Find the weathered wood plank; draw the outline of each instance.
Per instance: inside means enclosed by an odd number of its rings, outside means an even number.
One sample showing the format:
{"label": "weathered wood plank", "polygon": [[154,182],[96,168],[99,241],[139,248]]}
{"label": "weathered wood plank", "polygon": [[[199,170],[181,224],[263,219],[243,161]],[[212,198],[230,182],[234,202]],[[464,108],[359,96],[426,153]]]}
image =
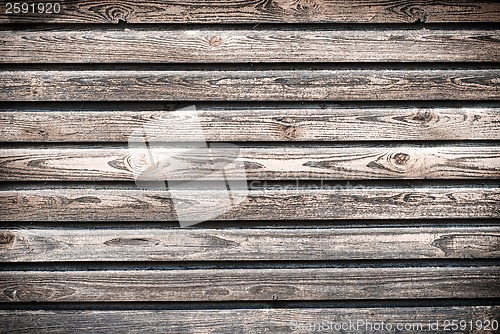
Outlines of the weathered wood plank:
{"label": "weathered wood plank", "polygon": [[[213,173],[213,160],[225,165],[224,174],[227,179],[236,179],[246,175],[248,179],[269,180],[287,180],[291,179],[314,180],[323,179],[352,180],[383,179],[471,179],[500,178],[500,146],[491,144],[485,145],[476,144],[406,145],[337,145],[267,146],[251,145],[211,146],[211,150],[185,145],[162,143],[160,147],[151,145],[149,150],[144,143],[144,149],[112,146],[68,146],[16,148],[5,148],[0,151],[0,181],[132,181],[138,178],[145,180],[217,180],[221,177],[220,173]],[[244,165],[245,173],[241,172]]]}
{"label": "weathered wood plank", "polygon": [[133,29],[121,30],[50,30],[46,29],[30,30],[0,30],[0,63],[205,63],[287,62],[441,62],[484,61],[488,62],[500,61],[500,30],[430,29],[413,30],[391,29],[353,30],[325,29],[281,28],[279,29],[247,30],[194,29],[184,30]]}
{"label": "weathered wood plank", "polygon": [[375,268],[371,267],[355,268],[304,268],[212,269],[102,270],[84,271],[77,270],[51,271],[4,271],[0,283],[0,302],[79,302],[86,301],[91,302],[168,301],[236,301],[295,300],[341,300],[364,299],[416,299],[439,298],[500,298],[500,266],[476,266],[474,267],[403,267]]}
{"label": "weathered wood plank", "polygon": [[[229,194],[225,191],[200,189],[176,189],[175,197],[181,208],[184,221],[198,221],[200,216],[200,207],[211,212],[217,212],[221,208],[228,208],[226,212],[219,215],[213,220],[266,220],[309,219],[380,219],[485,218],[498,218],[500,210],[500,191],[498,187],[486,186],[372,186],[368,187],[361,185],[331,185],[314,188],[310,188],[277,185],[259,188],[253,188],[249,191],[241,189],[231,190],[231,198],[233,205],[223,206]],[[174,221],[178,220],[170,192],[165,190],[115,186],[111,188],[91,186],[68,186],[21,187],[5,187],[0,193],[1,221]]]}
{"label": "weathered wood plank", "polygon": [[[153,141],[192,141],[193,126],[200,124],[207,142],[230,141],[355,141],[378,140],[472,140],[477,139],[500,140],[500,107],[460,107],[456,108],[424,107],[400,107],[372,108],[366,107],[284,108],[253,108],[239,109],[223,108],[216,110],[207,110],[200,106],[196,106],[198,110],[178,110],[174,111],[152,110],[142,111],[102,110],[18,109],[0,109],[0,141],[7,142],[127,142],[133,130],[148,126],[148,140]],[[175,132],[171,131],[171,123],[165,120],[175,120]]]}
{"label": "weathered wood plank", "polygon": [[[335,330],[336,326],[346,324],[342,333],[361,334],[370,334],[374,332],[372,325],[391,324],[395,330],[406,325],[405,333],[413,334],[430,333],[442,333],[444,326],[444,320],[457,319],[465,320],[467,327],[462,327],[457,330],[450,329],[447,333],[459,334],[465,331],[471,334],[482,334],[497,333],[492,329],[487,329],[481,325],[493,322],[500,317],[500,306],[465,306],[439,307],[352,308],[258,308],[188,310],[15,310],[0,310],[0,333],[38,333],[48,331],[52,333],[80,333],[90,331],[94,333],[142,333],[146,332],[177,333],[290,333],[294,328],[296,333],[309,333],[313,327],[308,328],[309,323],[317,329],[322,327],[317,324],[326,324]],[[357,324],[349,329],[349,322]],[[438,324],[437,329],[428,326]],[[476,327],[476,320],[480,321]],[[472,327],[468,324],[472,320]],[[364,322],[358,324],[357,320]]]}
{"label": "weathered wood plank", "polygon": [[11,101],[168,101],[184,100],[197,101],[203,100],[222,101],[291,101],[312,100],[319,101],[374,100],[495,100],[500,99],[500,69],[462,69],[354,70],[216,70],[163,71],[157,70],[136,71],[122,70],[81,71],[75,70],[44,70],[0,71],[0,99]]}
{"label": "weathered wood plank", "polygon": [[103,229],[89,228],[50,228],[20,227],[0,230],[0,262],[126,261],[238,261],[299,260],[418,259],[454,258],[500,258],[500,226],[489,227],[471,226],[469,227],[447,227],[371,228],[273,229],[266,228],[246,229],[185,229],[107,228]]}
{"label": "weathered wood plank", "polygon": [[354,2],[343,0],[301,0],[297,1],[281,0],[271,1],[261,0],[197,1],[193,0],[173,1],[148,0],[130,1],[107,0],[103,1],[89,0],[60,0],[56,2],[61,4],[61,12],[57,14],[7,14],[5,5],[0,6],[0,23],[116,23],[123,21],[130,23],[268,23],[272,22],[321,23],[325,22],[336,23],[362,23],[463,22],[498,22],[500,9],[498,2],[465,0],[455,1],[436,1],[408,0],[402,1],[366,0]]}

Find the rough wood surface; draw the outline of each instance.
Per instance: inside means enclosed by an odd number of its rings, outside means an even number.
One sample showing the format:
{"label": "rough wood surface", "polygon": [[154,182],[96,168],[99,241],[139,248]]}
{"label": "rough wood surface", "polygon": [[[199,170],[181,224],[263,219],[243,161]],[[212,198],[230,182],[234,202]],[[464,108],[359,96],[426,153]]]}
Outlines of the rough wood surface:
{"label": "rough wood surface", "polygon": [[[440,324],[436,330],[412,327],[404,333],[494,333],[494,329],[445,330],[443,320],[490,321],[500,319],[500,234],[500,149],[495,141],[500,140],[500,1],[372,0],[237,0],[218,1],[196,0],[61,0],[62,13],[6,15],[6,2],[0,4],[0,102],[0,198],[0,333],[119,333],[157,332],[174,333],[290,333],[294,321],[303,323],[360,319],[375,322]],[[172,155],[185,166],[149,178],[170,181],[147,184],[132,182],[152,158],[159,162]],[[214,165],[233,161],[238,152],[236,162],[244,164],[250,190],[234,165],[226,168],[223,185],[212,171]],[[127,148],[129,134],[147,127],[149,151]],[[193,149],[199,121],[211,153]],[[183,226],[209,220],[197,228],[177,228],[177,220]],[[179,152],[179,142],[191,142],[187,152]],[[374,333],[369,329],[356,329],[345,333]],[[166,150],[158,151],[157,142],[165,142]],[[216,142],[236,143],[222,148]]]}
{"label": "rough wood surface", "polygon": [[[280,185],[245,190],[231,189],[231,199],[235,204],[214,220],[266,220],[313,219],[401,219],[420,218],[424,219],[441,218],[497,218],[500,211],[500,189],[495,186],[453,186],[449,185],[423,186],[365,186],[361,185],[331,185],[317,188],[287,187]],[[111,188],[92,186],[80,186],[68,185],[57,187],[53,186],[33,187],[27,186],[5,187],[0,193],[1,221],[10,221],[177,221],[177,217],[169,190],[142,189],[116,186]],[[190,188],[183,190],[177,190],[174,195],[186,221],[200,219],[200,207],[217,212],[227,198],[227,191]]]}
{"label": "rough wood surface", "polygon": [[443,1],[405,0],[403,1],[365,0],[353,2],[344,0],[300,0],[296,1],[284,0],[230,0],[226,1],[194,0],[173,1],[147,0],[133,1],[103,0],[59,0],[61,7],[61,14],[5,14],[5,5],[0,6],[0,23],[117,23],[121,21],[132,23],[250,23],[283,22],[308,23],[314,22],[345,23],[362,23],[465,22],[499,22],[500,5],[495,1],[475,1],[471,0]]}
{"label": "rough wood surface", "polygon": [[170,101],[182,100],[199,101],[205,100],[218,101],[295,101],[312,100],[316,101],[377,100],[500,100],[500,69],[447,69],[347,70],[343,69],[335,70],[252,70],[250,65],[247,70],[191,70],[187,71],[151,70],[138,71],[122,69],[114,70],[81,71],[77,70],[28,70],[16,71],[4,70],[0,71],[0,99],[8,101]]}
{"label": "rough wood surface", "polygon": [[[432,145],[341,145],[260,146],[255,144],[238,146],[230,145],[211,146],[204,149],[194,146],[162,143],[157,146],[150,144],[149,150],[145,143],[143,149],[123,146],[64,146],[17,148],[5,148],[0,151],[0,181],[132,181],[138,178],[145,180],[217,180],[222,177],[221,173],[213,173],[213,161],[224,168],[224,177],[231,179],[245,178],[260,180],[287,180],[291,179],[314,180],[322,179],[353,180],[382,179],[490,179],[500,178],[500,147],[494,144],[484,145],[465,144],[457,145],[450,144]],[[245,173],[241,172],[244,165]]]}
{"label": "rough wood surface", "polygon": [[[130,111],[111,110],[31,109],[0,109],[0,141],[7,142],[127,142],[133,131],[144,126],[148,127],[148,140],[153,141],[192,141],[193,126],[199,123],[207,142],[226,141],[230,142],[245,141],[330,141],[405,140],[472,140],[476,139],[500,140],[500,107],[458,107],[454,108],[432,107],[363,107],[261,108],[232,109],[223,105],[216,110],[206,110],[196,104],[196,110],[177,110],[173,111],[157,110]],[[175,133],[169,130],[173,127],[168,120],[175,121]]]}
{"label": "rough wood surface", "polygon": [[471,226],[469,227],[409,227],[379,228],[319,228],[276,229],[268,228],[242,229],[190,229],[126,228],[49,228],[23,227],[0,229],[0,262],[130,261],[219,261],[314,260],[401,259],[473,258],[500,258],[500,226],[489,227]]}
{"label": "rough wood surface", "polygon": [[288,28],[254,30],[224,29],[205,29],[169,30],[147,29],[103,30],[67,30],[42,28],[35,30],[0,30],[0,63],[186,63],[302,62],[449,62],[482,61],[489,62],[500,61],[500,30],[432,29],[407,30],[397,29],[370,29],[356,30]]}
{"label": "rough wood surface", "polygon": [[4,271],[0,283],[0,302],[79,302],[180,301],[256,301],[279,300],[333,300],[380,299],[477,298],[500,298],[500,266],[476,266],[474,267],[418,267],[302,268],[206,269],[105,270],[23,271]]}
{"label": "rough wood surface", "polygon": [[[435,307],[347,308],[273,308],[239,309],[154,310],[0,310],[0,333],[38,333],[48,331],[52,333],[80,333],[90,331],[94,333],[139,333],[150,332],[173,333],[222,333],[226,334],[243,333],[288,333],[299,325],[305,326],[320,323],[348,324],[357,320],[364,321],[357,326],[345,329],[341,333],[352,334],[373,334],[373,329],[366,323],[391,324],[395,327],[409,324],[404,333],[412,334],[431,333],[442,333],[444,326],[444,320],[454,319],[473,320],[474,325],[476,320],[492,322],[500,317],[500,306],[465,306]],[[473,326],[466,332],[472,334],[492,334],[496,331]],[[452,334],[462,334],[463,330],[452,330],[450,325],[446,332]],[[436,324],[440,326],[435,330],[429,330],[429,323]],[[297,333],[312,332],[309,330],[296,330]]]}

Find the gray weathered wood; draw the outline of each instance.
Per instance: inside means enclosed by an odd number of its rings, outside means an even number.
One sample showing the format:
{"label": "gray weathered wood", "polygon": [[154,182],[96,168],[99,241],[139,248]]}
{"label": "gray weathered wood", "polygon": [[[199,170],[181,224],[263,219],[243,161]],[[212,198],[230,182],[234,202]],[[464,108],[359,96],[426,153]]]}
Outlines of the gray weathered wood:
{"label": "gray weathered wood", "polygon": [[123,21],[130,23],[251,23],[284,22],[309,23],[314,22],[347,23],[362,23],[465,22],[499,22],[500,5],[495,1],[475,1],[471,0],[445,1],[406,0],[402,1],[366,0],[353,2],[345,0],[276,0],[271,2],[266,0],[231,0],[227,1],[193,0],[174,1],[146,0],[135,1],[111,0],[81,0],[77,2],[70,0],[59,0],[62,9],[60,14],[5,14],[5,6],[1,6],[0,15],[0,23],[116,23]]}
{"label": "gray weathered wood", "polygon": [[[499,319],[500,313],[500,306],[455,306],[439,307],[430,307],[324,308],[313,307],[307,308],[261,308],[172,310],[0,310],[0,333],[38,333],[42,332],[59,333],[79,333],[91,331],[95,333],[140,333],[149,332],[174,333],[222,333],[226,334],[243,333],[289,333],[299,325],[304,326],[311,324],[320,328],[318,324],[325,323],[332,327],[359,320],[364,322],[353,328],[346,327],[342,332],[348,334],[371,334],[375,331],[367,323],[379,325],[383,322],[395,326],[408,326],[404,332],[409,334],[440,333],[444,330],[444,320],[459,319],[473,322],[473,326],[465,328],[469,334],[493,334],[497,331],[485,329],[481,326],[475,326],[475,320],[480,320],[482,325]],[[448,325],[446,333],[457,334],[465,333],[462,329],[454,330]],[[435,330],[429,330],[429,323],[440,326]],[[297,333],[311,332],[311,330],[297,331]]]}
{"label": "gray weathered wood", "polygon": [[[304,219],[400,219],[421,218],[425,219],[438,218],[498,218],[500,210],[500,191],[498,187],[488,186],[386,186],[365,186],[361,185],[331,185],[313,189],[278,186],[269,186],[265,188],[254,188],[248,192],[244,190],[232,189],[231,196],[234,206],[223,205],[228,196],[227,191],[190,188],[175,191],[175,196],[182,210],[184,221],[197,221],[200,217],[200,207],[213,212],[226,207],[228,211],[214,218],[216,220],[271,220]],[[1,220],[6,221],[163,221],[178,221],[169,190],[113,186],[109,188],[103,187],[66,185],[68,186],[29,186],[5,187],[0,193]]]}
{"label": "gray weathered wood", "polygon": [[159,30],[155,29],[97,30],[49,30],[45,28],[34,30],[0,30],[0,63],[167,63],[228,63],[263,62],[425,62],[500,61],[500,30],[430,29],[411,30],[393,29],[348,30],[289,28],[254,30],[218,29]]}
{"label": "gray weathered wood", "polygon": [[267,228],[239,229],[213,229],[103,228],[49,228],[23,227],[0,229],[0,262],[39,262],[94,261],[226,261],[305,260],[412,259],[461,258],[500,258],[500,226],[487,227],[471,226],[469,227],[414,227],[368,228],[273,229]]}
{"label": "gray weathered wood", "polygon": [[168,301],[253,301],[279,300],[334,300],[379,299],[478,298],[500,298],[500,266],[452,267],[434,267],[420,267],[312,268],[207,269],[104,270],[82,271],[78,270],[48,271],[41,270],[31,271],[4,271],[0,283],[0,302],[79,302],[86,301],[91,302]]}
{"label": "gray weathered wood", "polygon": [[[366,107],[284,108],[254,108],[236,109],[220,107],[216,110],[207,110],[201,105],[197,105],[190,110],[165,111],[159,110],[135,111],[105,110],[35,109],[0,109],[0,141],[9,142],[127,142],[130,135],[136,129],[147,126],[149,140],[178,141],[192,141],[193,127],[197,124],[201,125],[205,139],[210,142],[227,141],[330,141],[405,140],[472,140],[477,139],[500,140],[500,107],[460,107],[454,108],[430,107],[400,107],[370,108]],[[168,120],[174,121],[176,132],[169,131],[171,124]]]}
{"label": "gray weathered wood", "polygon": [[[500,308],[492,305],[500,298],[500,236],[500,186],[488,179],[500,179],[500,116],[497,103],[475,103],[482,100],[500,101],[500,30],[494,25],[392,25],[396,23],[500,22],[499,1],[285,0],[171,1],[61,0],[62,13],[50,15],[5,15],[5,2],[0,7],[0,96],[0,141],[11,143],[0,148],[0,296],[0,332],[115,332],[290,333],[291,321],[358,320],[422,323],[456,319],[470,321],[499,320]],[[245,164],[248,180],[271,180],[267,186],[253,181],[248,195],[243,182],[227,196],[228,183],[189,183],[172,198],[166,187],[152,188],[134,184],[134,171],[140,170],[147,155],[126,148],[131,131],[159,122],[161,127],[149,127],[148,141],[193,141],[199,119],[207,142],[241,142],[237,161]],[[232,150],[226,147],[206,169],[207,156],[199,152],[176,155],[193,164],[159,179],[193,180],[209,173],[213,164],[233,159]],[[209,102],[197,110],[171,111],[167,102],[150,109],[140,101]],[[206,228],[176,228],[180,213],[182,221],[213,220]],[[264,23],[335,23],[331,25],[272,25]],[[216,101],[259,101],[246,107]],[[378,101],[331,106],[328,101]],[[442,326],[434,331],[414,328],[409,333],[445,332]],[[164,25],[90,25],[122,22]],[[474,328],[452,332],[488,333],[493,331]],[[300,179],[300,186],[285,186],[287,180]],[[231,167],[224,177],[240,178]],[[245,26],[226,26],[220,23],[250,23]],[[283,101],[305,102],[292,108]],[[47,25],[10,26],[16,22]],[[92,101],[118,101],[100,106]],[[174,117],[178,132],[168,127]],[[200,213],[220,211],[207,218]],[[354,333],[373,333],[368,328]],[[39,142],[58,143],[43,147]],[[440,180],[419,182],[423,178]]]}
{"label": "gray weathered wood", "polygon": [[0,99],[12,101],[168,101],[184,100],[199,101],[203,100],[224,101],[294,101],[313,100],[317,101],[376,100],[495,100],[500,99],[500,69],[463,69],[353,70],[252,70],[249,65],[247,70],[204,70],[174,71],[146,70],[142,71],[124,70],[81,71],[77,70],[30,70],[16,71],[0,70]]}
{"label": "gray weathered wood", "polygon": [[230,145],[211,146],[210,150],[191,146],[163,143],[147,147],[143,142],[144,148],[136,148],[109,146],[84,147],[80,146],[54,146],[47,148],[34,147],[24,148],[6,148],[0,151],[0,181],[132,181],[138,178],[152,180],[214,180],[221,179],[221,173],[213,173],[213,165],[211,161],[217,161],[220,166],[224,165],[224,176],[229,179],[237,179],[243,177],[260,180],[319,179],[357,180],[376,179],[471,179],[500,178],[500,146],[471,144],[453,145],[448,144],[440,145],[328,145],[276,146],[242,145],[238,146]]}

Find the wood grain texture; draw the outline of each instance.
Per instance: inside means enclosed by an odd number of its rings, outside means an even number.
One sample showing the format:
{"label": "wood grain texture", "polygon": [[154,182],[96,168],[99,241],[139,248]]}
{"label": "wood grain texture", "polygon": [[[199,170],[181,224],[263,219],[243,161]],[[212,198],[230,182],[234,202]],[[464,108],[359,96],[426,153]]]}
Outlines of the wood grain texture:
{"label": "wood grain texture", "polygon": [[291,179],[314,180],[322,179],[353,180],[384,179],[500,179],[500,147],[494,144],[482,145],[477,144],[405,145],[376,145],[372,144],[358,145],[296,145],[292,146],[226,145],[202,147],[164,143],[147,146],[143,142],[144,148],[107,146],[64,146],[17,148],[5,148],[0,151],[0,181],[132,181],[136,179],[147,180],[220,180],[222,173],[213,173],[214,169],[213,161],[217,161],[217,165],[224,169],[224,177],[228,179],[246,178],[260,180],[287,180]]}
{"label": "wood grain texture", "polygon": [[[7,15],[5,3],[0,4],[0,102],[0,179],[0,333],[61,332],[290,333],[292,321],[306,322],[361,319],[396,323],[452,320],[500,320],[500,237],[500,149],[495,141],[500,140],[500,5],[499,1],[372,0],[351,1],[341,0],[151,0],[61,0],[62,13],[49,15]],[[198,120],[212,154],[192,148],[182,153],[171,142],[195,142]],[[130,133],[148,127],[148,145],[154,152],[126,148]],[[212,166],[235,160],[244,165],[250,189],[241,180],[241,170],[228,164],[222,185]],[[156,173],[143,179],[161,180],[149,186],[133,181],[148,165],[148,159],[155,159]],[[171,157],[184,164],[165,175],[162,163],[173,163]],[[207,228],[177,228],[208,220]],[[206,105],[179,110],[172,110],[187,103]],[[417,327],[405,333],[432,333]],[[236,146],[217,146],[219,142],[237,142]],[[496,332],[474,328],[467,333]],[[161,151],[154,145],[170,141]],[[374,332],[357,328],[353,333]]]}
{"label": "wood grain texture", "polygon": [[84,271],[74,270],[66,271],[4,271],[0,283],[0,302],[77,302],[86,301],[90,302],[169,301],[235,301],[300,300],[403,299],[452,298],[500,298],[500,266],[477,266],[475,267],[450,267],[328,268],[307,268],[207,269],[104,270]]}
{"label": "wood grain texture", "polygon": [[273,1],[259,0],[197,1],[193,0],[173,1],[148,0],[132,1],[104,0],[82,0],[77,2],[70,0],[59,0],[62,9],[60,14],[25,14],[21,15],[5,14],[5,5],[0,6],[0,23],[116,23],[123,21],[130,23],[265,23],[284,22],[307,23],[362,23],[465,22],[499,22],[500,5],[495,1],[475,1],[471,0],[443,1],[404,0],[404,1],[365,0],[354,3],[344,0],[277,0]]}
{"label": "wood grain texture", "polygon": [[411,30],[393,29],[369,29],[357,30],[287,28],[254,30],[224,29],[213,29],[161,30],[155,29],[95,30],[64,30],[60,29],[49,30],[45,28],[36,30],[0,30],[0,63],[183,63],[308,62],[449,62],[481,61],[490,62],[500,61],[500,30],[430,29]]}
{"label": "wood grain texture", "polygon": [[[334,185],[312,188],[279,185],[248,189],[231,189],[232,204],[224,205],[228,195],[227,190],[188,189],[177,189],[174,196],[182,215],[184,221],[199,221],[201,208],[215,212],[226,211],[213,220],[274,220],[319,219],[380,219],[485,218],[498,218],[500,210],[500,191],[498,187],[488,186],[379,186],[365,186],[361,185]],[[5,187],[0,193],[1,221],[10,221],[174,221],[178,220],[172,199],[172,194],[167,190],[115,186],[111,188],[104,187],[68,185],[64,186]]]}
{"label": "wood grain texture", "polygon": [[0,262],[130,261],[231,261],[346,260],[468,258],[500,258],[500,226],[489,227],[471,226],[467,227],[420,227],[378,228],[278,229],[266,228],[244,229],[193,229],[121,228],[50,228],[22,227],[6,229],[0,229]]}
{"label": "wood grain texture", "polygon": [[173,101],[181,100],[198,101],[204,100],[219,101],[293,101],[312,100],[316,101],[381,100],[500,100],[500,69],[453,69],[366,70],[240,70],[211,70],[169,71],[151,70],[137,71],[121,69],[117,70],[82,71],[74,70],[28,70],[16,71],[4,70],[0,71],[0,99],[8,101]]}
{"label": "wood grain texture", "polygon": [[[243,333],[288,333],[299,325],[306,326],[310,323],[349,323],[358,319],[364,321],[364,325],[342,331],[347,334],[371,334],[374,330],[366,326],[366,322],[393,324],[395,329],[400,324],[421,324],[403,331],[410,334],[433,333],[442,333],[444,320],[455,319],[493,321],[500,317],[500,306],[454,306],[452,307],[442,307],[352,308],[261,308],[251,309],[245,308],[229,310],[225,309],[193,310],[29,310],[0,310],[0,333],[38,333],[48,331],[52,333],[80,333],[90,331],[94,333],[139,333],[150,332],[173,333],[222,333],[226,334]],[[475,334],[491,334],[497,331],[474,327],[466,333]],[[429,330],[428,323],[440,323],[438,330]],[[461,330],[456,331],[451,329],[446,333],[461,334]],[[311,332],[306,330],[296,330],[297,333]]]}
{"label": "wood grain texture", "polygon": [[[268,141],[272,142],[309,141],[428,140],[500,140],[500,107],[457,107],[453,108],[431,107],[388,107],[380,108],[368,107],[256,108],[234,109],[222,105],[216,110],[208,110],[196,104],[196,110],[140,110],[100,110],[40,109],[0,109],[0,141],[7,142],[127,142],[132,132],[139,128],[147,127],[149,141],[191,141],[194,126],[199,124],[207,142]],[[170,119],[176,126],[173,134]]]}

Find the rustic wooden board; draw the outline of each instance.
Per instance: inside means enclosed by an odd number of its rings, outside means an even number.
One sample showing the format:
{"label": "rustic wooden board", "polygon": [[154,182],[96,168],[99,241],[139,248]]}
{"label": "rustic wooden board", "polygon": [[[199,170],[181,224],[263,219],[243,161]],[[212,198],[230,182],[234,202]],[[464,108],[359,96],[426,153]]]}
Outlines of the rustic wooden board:
{"label": "rustic wooden board", "polygon": [[[325,141],[410,140],[472,140],[477,139],[500,140],[500,108],[480,106],[476,107],[433,107],[430,103],[429,107],[363,107],[261,108],[234,109],[221,107],[216,110],[207,110],[197,105],[191,110],[168,111],[164,110],[89,110],[53,109],[0,109],[0,141],[7,142],[127,142],[132,132],[136,129],[147,126],[149,141],[192,141],[193,125],[200,124],[206,140],[210,142],[227,141],[231,142],[244,141]],[[175,120],[175,133],[169,132],[170,124],[167,120]]]}
{"label": "rustic wooden board", "polygon": [[23,227],[0,229],[0,262],[132,261],[260,261],[273,260],[277,261],[300,260],[348,260],[465,258],[500,258],[500,227],[469,226],[467,227],[405,227],[383,228],[319,228],[274,229],[270,228],[207,229],[109,228],[57,228]]}
{"label": "rustic wooden board", "polygon": [[[0,181],[132,181],[138,178],[152,180],[217,180],[222,177],[221,173],[213,173],[213,160],[224,166],[224,176],[229,179],[237,179],[243,177],[260,180],[287,180],[291,179],[314,180],[322,179],[353,180],[382,179],[490,179],[500,178],[500,146],[494,144],[482,145],[477,144],[405,145],[376,145],[372,144],[358,145],[322,145],[266,146],[253,144],[236,146],[230,145],[211,146],[210,150],[186,144],[160,143],[157,147],[131,148],[124,146],[64,146],[16,148],[5,148],[0,151]],[[170,165],[179,165],[172,169]],[[149,173],[151,166],[156,166]],[[241,173],[244,165],[245,172]]]}
{"label": "rustic wooden board", "polygon": [[[235,189],[231,191],[232,200],[236,203],[229,211],[213,219],[216,220],[356,219],[401,219],[420,218],[424,219],[441,218],[497,218],[500,211],[500,189],[495,186],[460,186],[446,185],[426,186],[365,186],[361,185],[331,185],[312,189],[269,185],[267,188],[255,188],[249,191]],[[109,188],[103,187],[66,185],[68,186],[29,186],[5,187],[0,193],[0,208],[2,213],[0,221],[126,221],[178,221],[169,190],[142,189],[116,186]],[[185,221],[198,220],[200,207],[218,209],[229,194],[225,191],[194,188],[176,191],[176,199],[181,203]]]}
{"label": "rustic wooden board", "polygon": [[78,270],[50,271],[4,271],[0,283],[0,302],[73,302],[186,301],[255,301],[278,300],[329,300],[382,299],[475,298],[500,298],[500,266],[448,267],[434,267],[416,267],[304,268],[210,269],[100,270],[82,271]]}
{"label": "rustic wooden board", "polygon": [[[332,326],[359,320],[365,322],[350,328],[346,327],[341,333],[370,334],[374,331],[367,323],[375,324],[392,324],[396,330],[398,324],[412,326],[403,331],[410,334],[439,333],[444,329],[444,320],[461,319],[467,322],[473,320],[474,327],[467,327],[467,334],[487,334],[496,332],[479,326],[475,328],[475,321],[479,320],[483,324],[497,320],[500,315],[500,306],[459,306],[435,307],[343,308],[262,308],[176,310],[13,310],[0,310],[0,333],[38,333],[48,331],[52,333],[82,333],[90,330],[94,333],[141,333],[146,332],[177,333],[289,333],[300,325],[305,326],[324,322]],[[463,333],[463,330],[452,330],[450,325],[446,332],[456,334]],[[429,323],[436,324],[440,327],[436,330],[429,330]],[[297,333],[312,332],[309,330],[297,330]]]}
{"label": "rustic wooden board", "polygon": [[313,100],[317,101],[374,100],[495,100],[500,99],[500,69],[449,69],[345,70],[219,70],[177,70],[173,71],[151,70],[138,71],[121,69],[117,70],[80,71],[76,70],[26,70],[19,71],[0,70],[0,99],[11,101],[166,101],[186,100],[197,101],[203,100],[222,101],[292,101]]}
{"label": "rustic wooden board", "polygon": [[116,23],[123,21],[130,23],[250,23],[285,22],[305,23],[318,22],[341,23],[362,23],[465,22],[499,22],[500,5],[495,1],[476,1],[470,0],[448,1],[437,1],[407,0],[402,1],[366,0],[354,2],[343,0],[301,0],[297,1],[281,0],[272,1],[262,0],[232,0],[215,2],[208,0],[197,1],[193,0],[173,1],[148,0],[132,1],[107,0],[103,1],[93,0],[59,0],[61,7],[61,14],[5,14],[5,5],[0,6],[0,23]]}
{"label": "rustic wooden board", "polygon": [[[0,5],[0,102],[0,178],[0,333],[9,332],[148,332],[288,333],[293,321],[306,322],[361,319],[371,321],[423,323],[456,319],[471,321],[500,320],[500,235],[500,149],[495,141],[500,140],[500,5],[499,1],[369,0],[229,0],[225,1],[187,0],[61,0],[61,14],[6,15],[6,2]],[[150,188],[134,182],[134,171],[141,170],[146,154],[126,147],[131,132],[147,126],[149,143],[193,141],[200,120],[206,142],[237,142],[251,190],[241,181],[228,199],[228,183],[200,182],[198,173],[213,181],[219,179],[200,163],[208,160],[199,152],[176,155],[198,168],[186,167],[159,179],[198,180],[182,191],[164,187]],[[187,221],[211,220],[197,228],[177,228]],[[235,152],[228,146],[218,153],[228,162]],[[201,212],[222,209],[229,200],[233,205],[205,219]],[[432,331],[413,327],[408,333],[445,332],[443,327]],[[237,169],[229,168],[224,177],[238,179]],[[446,332],[494,333],[478,329]],[[157,158],[176,150],[169,144]],[[351,333],[373,333],[372,329],[355,329]],[[173,111],[188,103],[196,107]]]}
{"label": "rustic wooden board", "polygon": [[0,63],[186,63],[304,62],[449,62],[482,61],[489,62],[500,61],[500,30],[430,29],[365,29],[361,30],[286,28],[287,27],[257,30],[221,29],[204,29],[170,30],[148,29],[104,30],[66,30],[58,29],[50,30],[43,28],[32,30],[0,30]]}

